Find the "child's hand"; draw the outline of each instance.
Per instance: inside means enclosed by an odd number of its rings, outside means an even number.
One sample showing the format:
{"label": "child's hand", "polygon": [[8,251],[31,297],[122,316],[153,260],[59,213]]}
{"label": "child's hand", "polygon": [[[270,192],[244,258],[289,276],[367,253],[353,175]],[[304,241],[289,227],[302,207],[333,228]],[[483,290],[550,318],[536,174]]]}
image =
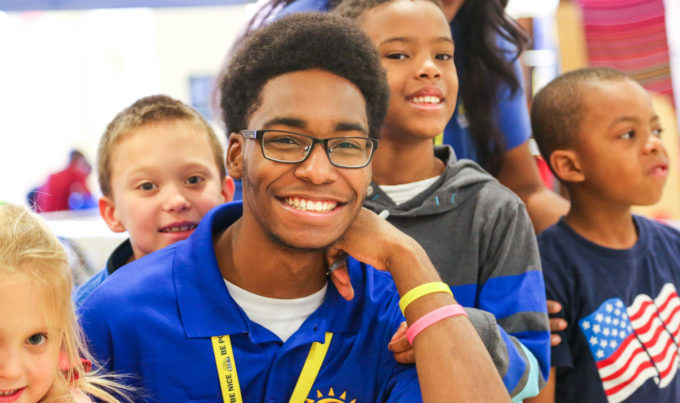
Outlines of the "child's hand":
{"label": "child's hand", "polygon": [[388,349],[393,352],[396,361],[403,364],[415,364],[415,357],[413,348],[406,336],[407,324],[406,322],[402,322],[388,345]]}
{"label": "child's hand", "polygon": [[[561,342],[561,336],[555,333],[563,330],[567,328],[567,323],[564,319],[560,318],[549,318],[549,325],[551,333],[551,346],[558,346]],[[555,314],[560,313],[562,309],[561,305],[557,301],[551,300],[547,300],[547,308],[548,314]]]}

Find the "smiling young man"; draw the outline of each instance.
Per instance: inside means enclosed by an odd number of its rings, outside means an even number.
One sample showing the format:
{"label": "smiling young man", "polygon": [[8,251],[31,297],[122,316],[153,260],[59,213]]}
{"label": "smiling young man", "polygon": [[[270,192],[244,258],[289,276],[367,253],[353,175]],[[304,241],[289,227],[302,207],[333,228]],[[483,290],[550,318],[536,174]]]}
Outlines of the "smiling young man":
{"label": "smiling young man", "polygon": [[[136,385],[149,401],[321,402],[330,399],[361,402],[508,401],[509,397],[480,338],[451,294],[447,293],[425,251],[415,241],[361,206],[371,179],[370,159],[377,145],[376,137],[387,108],[388,89],[372,42],[351,21],[325,14],[305,14],[284,18],[253,34],[233,59],[221,88],[223,113],[230,133],[227,163],[230,174],[243,180],[243,204],[231,203],[210,211],[190,238],[124,267],[125,282],[115,275],[94,292],[82,307],[82,320],[95,354],[118,372],[132,375]],[[402,301],[416,355],[416,367],[396,363],[386,345],[404,318],[399,308],[399,295],[406,296]],[[345,300],[328,280],[329,265],[345,257],[355,295],[351,301]]]}

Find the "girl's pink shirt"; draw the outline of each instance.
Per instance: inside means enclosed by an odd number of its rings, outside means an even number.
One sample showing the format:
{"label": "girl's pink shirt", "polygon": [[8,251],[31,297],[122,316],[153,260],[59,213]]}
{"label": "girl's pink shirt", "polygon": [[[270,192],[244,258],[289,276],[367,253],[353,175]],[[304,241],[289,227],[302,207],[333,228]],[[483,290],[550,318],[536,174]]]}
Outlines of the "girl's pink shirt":
{"label": "girl's pink shirt", "polygon": [[93,403],[93,401],[79,389],[71,389],[71,394],[75,403]]}

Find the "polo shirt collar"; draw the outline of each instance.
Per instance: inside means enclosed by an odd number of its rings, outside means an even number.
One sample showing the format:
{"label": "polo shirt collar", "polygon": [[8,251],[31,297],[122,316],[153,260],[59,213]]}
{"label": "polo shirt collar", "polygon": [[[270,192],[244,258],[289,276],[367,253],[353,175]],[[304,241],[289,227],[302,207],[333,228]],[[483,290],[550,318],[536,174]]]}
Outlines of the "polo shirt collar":
{"label": "polo shirt collar", "polygon": [[129,237],[123,242],[119,245],[116,248],[111,254],[107,261],[106,265],[106,269],[109,275],[114,273],[116,270],[130,262],[130,261],[134,254]]}
{"label": "polo shirt collar", "polygon": [[[220,335],[231,335],[248,333],[254,343],[271,341],[273,334],[248,319],[243,311],[229,294],[218,266],[214,246],[214,236],[220,233],[242,216],[242,201],[229,203],[216,207],[206,214],[192,235],[185,241],[177,244],[175,257],[173,263],[173,273],[180,316],[185,330],[186,336],[190,338],[204,338]],[[365,272],[366,266],[349,257],[348,266],[350,276],[355,292],[355,297],[351,302],[342,298],[333,284],[329,282],[325,299],[321,306],[305,321],[300,330],[310,327],[317,327],[313,341],[323,341],[323,335],[325,331],[337,333],[357,333],[361,323]]]}

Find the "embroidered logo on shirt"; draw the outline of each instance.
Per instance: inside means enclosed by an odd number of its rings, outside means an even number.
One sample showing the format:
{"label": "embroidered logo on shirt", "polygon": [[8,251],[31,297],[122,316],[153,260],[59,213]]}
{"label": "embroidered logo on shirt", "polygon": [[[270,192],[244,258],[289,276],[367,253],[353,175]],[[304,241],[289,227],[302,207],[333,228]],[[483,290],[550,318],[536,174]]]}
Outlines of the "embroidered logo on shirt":
{"label": "embroidered logo on shirt", "polygon": [[675,376],[680,359],[678,345],[680,341],[680,299],[672,283],[666,283],[655,300],[644,294],[638,295],[630,306],[626,307],[622,299],[616,298],[606,300],[592,313],[579,321],[579,325],[585,336],[596,363],[603,386],[609,402],[620,402],[632,394],[650,378],[660,389],[668,386]]}
{"label": "embroidered logo on shirt", "polygon": [[327,396],[324,396],[321,391],[317,390],[317,400],[309,399],[306,400],[306,403],[356,403],[356,399],[349,401],[345,400],[346,398],[346,390],[341,395],[336,398],[332,386],[329,391]]}

